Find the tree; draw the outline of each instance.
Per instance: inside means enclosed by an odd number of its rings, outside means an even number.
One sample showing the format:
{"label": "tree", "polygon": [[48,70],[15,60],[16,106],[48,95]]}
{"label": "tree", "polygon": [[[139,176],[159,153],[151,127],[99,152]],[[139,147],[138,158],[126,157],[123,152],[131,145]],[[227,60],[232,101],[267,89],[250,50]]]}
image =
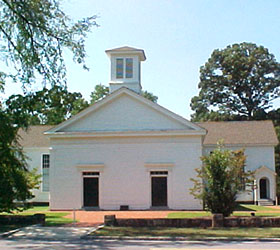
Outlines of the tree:
{"label": "tree", "polygon": [[[30,190],[38,187],[39,181],[39,176],[33,171],[28,171],[26,164],[25,157],[23,153],[22,149],[18,142],[19,137],[17,132],[18,128],[10,125],[14,123],[13,122],[10,117],[3,112],[0,112],[0,119],[1,123],[0,130],[0,184],[0,212],[10,212],[13,210],[18,209],[18,205],[13,201],[21,202],[33,198],[33,194]],[[21,208],[26,208],[28,204],[23,203]]]}
{"label": "tree", "polygon": [[[1,55],[0,60],[8,66],[6,71],[0,71],[0,91],[4,91],[4,86],[9,78],[18,83],[21,83],[24,89],[34,83],[36,79],[41,78],[44,85],[49,84],[53,86],[66,83],[66,68],[63,57],[64,53],[64,49],[68,49],[72,52],[74,61],[82,65],[84,69],[88,69],[85,63],[85,38],[92,26],[96,26],[96,16],[89,17],[75,23],[62,11],[59,4],[59,0],[20,0],[16,1],[6,0],[0,0],[0,39]],[[0,211],[10,211],[16,207],[15,200],[23,202],[32,197],[30,190],[36,186],[36,176],[27,169],[24,154],[18,142],[17,133],[18,129],[27,125],[27,121],[21,120],[15,121],[13,116],[4,109],[2,104],[0,103],[0,181],[1,186],[0,197]]]}
{"label": "tree", "polygon": [[69,118],[82,110],[87,107],[88,107],[88,103],[82,97],[81,93],[75,92],[69,92],[66,87],[58,86],[53,86],[51,89],[43,88],[43,90],[32,93],[27,94],[23,96],[19,94],[10,96],[6,102],[6,112],[11,115],[14,119],[16,124],[20,124],[24,122],[28,125],[32,125],[43,124],[53,125],[58,124]]}
{"label": "tree", "polygon": [[[92,104],[102,99],[110,94],[109,87],[105,86],[106,85],[98,84],[100,85],[96,85],[94,90],[91,94],[90,96],[91,98],[91,104]],[[156,103],[158,99],[158,97],[147,91],[141,91],[141,95],[147,99],[151,101]]]}
{"label": "tree", "polygon": [[106,85],[98,84],[100,85],[96,85],[94,90],[95,91],[91,92],[90,98],[91,96],[91,104],[95,103],[100,100],[107,96],[108,94],[109,96],[109,87],[105,86]]}
{"label": "tree", "polygon": [[141,94],[142,96],[151,101],[155,103],[157,103],[158,97],[154,95],[150,92],[146,91],[142,91]]}
{"label": "tree", "polygon": [[268,49],[251,43],[242,43],[228,46],[223,50],[216,49],[204,66],[201,67],[200,71],[199,96],[192,97],[191,107],[195,112],[192,116],[192,120],[197,120],[208,119],[209,113],[212,109],[212,115],[219,119],[224,116],[241,117],[251,120],[260,115],[272,106],[271,102],[279,97],[280,91],[280,65],[276,60],[273,54],[269,53]]}
{"label": "tree", "polygon": [[[234,210],[236,206],[236,202],[237,194],[244,190],[244,187],[248,188],[252,181],[252,172],[244,170],[245,166],[246,157],[243,150],[232,151],[223,149],[219,144],[217,149],[216,149],[208,155],[202,157],[202,168],[196,169],[198,179],[190,179],[194,182],[194,186],[191,191],[195,198],[200,199],[204,202],[205,208],[212,213],[221,213],[225,216],[229,216]],[[251,191],[250,189],[245,191]]]}
{"label": "tree", "polygon": [[[269,119],[273,121],[275,128],[276,133],[278,138],[278,140],[280,143],[280,108],[276,109],[278,110],[272,110],[269,112],[268,113],[266,119]],[[277,196],[279,200],[280,194],[280,144],[279,142],[278,144],[275,148],[275,167],[277,175]]]}
{"label": "tree", "polygon": [[0,72],[0,87],[4,85],[6,77],[11,77],[15,82],[20,82],[24,85],[34,83],[36,78],[36,73],[41,75],[44,84],[49,83],[53,85],[57,84],[66,83],[66,68],[63,57],[63,49],[69,49],[73,54],[73,60],[78,63],[83,65],[83,68],[87,69],[85,62],[85,40],[86,34],[92,26],[97,26],[96,21],[96,16],[89,17],[72,24],[71,19],[60,9],[60,0],[31,0],[27,1],[23,0],[16,1],[6,0],[0,0],[0,11],[1,15],[0,24],[0,35],[1,59],[8,64],[14,67],[14,72]]}

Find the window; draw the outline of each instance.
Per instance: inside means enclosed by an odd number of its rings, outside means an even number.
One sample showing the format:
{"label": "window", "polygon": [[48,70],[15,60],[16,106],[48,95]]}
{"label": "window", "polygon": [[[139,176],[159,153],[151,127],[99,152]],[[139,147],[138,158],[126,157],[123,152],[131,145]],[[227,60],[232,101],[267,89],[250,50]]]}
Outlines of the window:
{"label": "window", "polygon": [[124,69],[123,64],[123,60],[124,59],[120,58],[116,60],[116,78],[121,79],[119,78],[123,78],[123,71]]}
{"label": "window", "polygon": [[42,191],[48,192],[49,190],[49,176],[50,160],[50,155],[48,154],[43,154],[42,157]]}
{"label": "window", "polygon": [[133,59],[131,58],[126,58],[126,78],[132,78],[133,76]]}
{"label": "window", "polygon": [[[130,79],[128,78],[133,78],[133,59],[131,58],[117,58],[116,61],[116,78],[119,79],[123,79],[125,75],[125,78]],[[125,67],[124,64],[124,59],[125,61]]]}

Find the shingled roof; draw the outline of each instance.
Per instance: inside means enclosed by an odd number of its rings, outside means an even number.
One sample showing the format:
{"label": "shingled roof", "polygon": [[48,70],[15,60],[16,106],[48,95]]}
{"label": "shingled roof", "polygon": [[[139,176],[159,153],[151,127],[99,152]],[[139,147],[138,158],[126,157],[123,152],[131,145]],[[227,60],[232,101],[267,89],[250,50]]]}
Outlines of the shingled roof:
{"label": "shingled roof", "polygon": [[26,147],[49,147],[50,143],[49,144],[49,139],[43,133],[48,130],[52,128],[54,126],[46,125],[38,125],[36,126],[30,126],[27,131],[21,129],[19,130],[20,142],[21,146]]}
{"label": "shingled roof", "polygon": [[219,140],[223,140],[223,143],[227,145],[277,145],[278,141],[272,121],[233,121],[229,122],[208,122],[196,123],[207,130],[207,134],[204,139],[203,145],[216,145]]}
{"label": "shingled roof", "polygon": [[[225,145],[277,145],[278,141],[272,121],[236,121],[232,122],[208,122],[196,123],[207,130],[207,134],[204,139],[203,145],[207,146],[216,145],[219,140],[223,139]],[[53,127],[48,125],[40,125],[36,126],[31,126],[28,131],[20,130],[19,134],[21,138],[20,142],[23,147],[49,147],[49,141],[47,137],[43,133]]]}

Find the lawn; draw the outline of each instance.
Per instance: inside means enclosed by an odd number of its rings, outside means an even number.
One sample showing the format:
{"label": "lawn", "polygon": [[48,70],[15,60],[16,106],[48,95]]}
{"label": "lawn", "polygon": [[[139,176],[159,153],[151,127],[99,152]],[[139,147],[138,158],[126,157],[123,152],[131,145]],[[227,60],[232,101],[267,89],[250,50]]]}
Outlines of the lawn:
{"label": "lawn", "polygon": [[[49,207],[47,206],[35,206],[31,208],[21,212],[14,212],[13,214],[16,215],[33,215],[37,213],[42,213],[46,215],[46,221],[45,226],[60,226],[64,224],[72,223],[74,221],[73,220],[68,218],[64,218],[64,216],[68,215],[70,213],[64,212],[53,212],[49,211]],[[0,232],[4,232],[7,231],[24,226],[28,226],[25,224],[18,224],[16,225],[9,225],[5,226],[1,225],[0,228]],[[11,214],[5,213],[0,213],[0,215],[11,215]]]}
{"label": "lawn", "polygon": [[[214,229],[210,228],[206,229],[198,228],[179,228],[157,227],[104,227],[92,233],[92,235],[97,236],[117,236],[121,237],[126,236],[145,236],[150,237],[154,236],[181,237],[186,237],[190,239],[200,239],[209,237],[226,238],[280,238],[280,228],[222,228]],[[235,216],[250,216],[251,213],[254,212],[256,216],[280,216],[280,210],[272,207],[266,207],[251,205],[239,205],[236,210],[233,214]],[[198,217],[211,216],[211,212],[201,211],[183,211],[181,212],[172,212],[168,214],[167,218],[191,218]]]}
{"label": "lawn", "polygon": [[[257,216],[266,216],[271,217],[280,216],[280,209],[278,209],[271,207],[267,207],[252,205],[243,205],[243,204],[238,206],[236,210],[233,214],[233,216],[250,216],[252,212]],[[169,213],[167,218],[187,218],[202,217],[211,216],[211,212],[201,211],[184,211],[180,212]]]}
{"label": "lawn", "polygon": [[104,227],[92,233],[91,235],[96,236],[117,236],[121,237],[126,236],[139,236],[156,237],[160,236],[164,237],[186,237],[190,239],[200,239],[209,237],[228,238],[280,238],[280,228],[227,228],[211,229],[189,228],[178,228],[156,227]]}

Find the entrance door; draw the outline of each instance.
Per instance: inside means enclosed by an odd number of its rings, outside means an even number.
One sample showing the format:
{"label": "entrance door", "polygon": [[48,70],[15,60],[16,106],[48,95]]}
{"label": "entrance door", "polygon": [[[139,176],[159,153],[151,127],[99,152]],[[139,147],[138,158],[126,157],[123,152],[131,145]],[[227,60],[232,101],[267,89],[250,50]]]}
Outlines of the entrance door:
{"label": "entrance door", "polygon": [[167,206],[167,177],[152,177],[152,206]]}
{"label": "entrance door", "polygon": [[268,197],[267,192],[268,194],[267,190],[268,192],[267,188],[268,190],[268,185],[267,181],[268,183],[267,179],[263,178],[260,180],[260,198],[263,199],[267,199]]}
{"label": "entrance door", "polygon": [[98,207],[99,205],[99,178],[85,177],[83,178],[84,196],[84,207]]}

